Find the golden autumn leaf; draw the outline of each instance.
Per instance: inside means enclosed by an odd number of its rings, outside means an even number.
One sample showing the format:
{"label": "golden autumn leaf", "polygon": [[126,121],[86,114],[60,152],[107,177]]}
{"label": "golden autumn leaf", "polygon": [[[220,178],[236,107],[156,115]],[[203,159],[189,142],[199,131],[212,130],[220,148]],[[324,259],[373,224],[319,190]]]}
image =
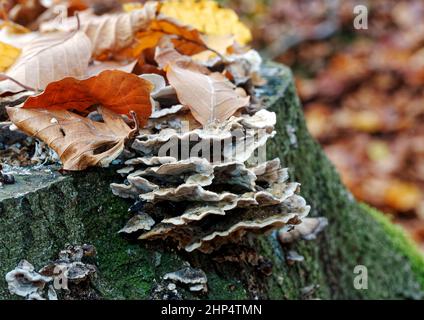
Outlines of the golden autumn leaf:
{"label": "golden autumn leaf", "polygon": [[137,56],[142,53],[145,49],[156,47],[160,41],[165,36],[170,36],[175,47],[180,53],[187,55],[194,55],[206,50],[207,46],[198,30],[190,27],[181,25],[176,21],[168,19],[156,19],[151,22],[146,30],[138,33],[135,38],[136,39],[136,43],[133,48],[135,56]]}
{"label": "golden autumn leaf", "polygon": [[219,73],[203,74],[197,69],[189,61],[181,60],[169,64],[167,70],[167,77],[172,87],[176,90],[180,103],[189,107],[196,120],[200,122],[204,126],[214,121],[224,121],[241,108],[248,105],[250,98],[239,95],[237,89],[226,77]]}
{"label": "golden autumn leaf", "polygon": [[21,50],[20,49],[6,43],[0,41],[0,71],[2,72],[8,69],[15,61],[19,56],[21,52]]}
{"label": "golden autumn leaf", "polygon": [[[35,90],[42,90],[50,83],[70,76],[75,77],[81,77],[85,75],[91,55],[91,42],[81,30],[73,33],[58,33],[41,36],[36,38],[24,47],[20,56],[12,66],[8,70],[6,75]],[[22,91],[22,87],[9,80],[0,82],[0,93]]]}
{"label": "golden autumn leaf", "polygon": [[142,79],[135,75],[118,70],[107,70],[102,72],[98,75],[84,80],[80,80],[69,77],[63,79],[49,84],[43,93],[29,98],[24,104],[23,108],[38,108],[52,110],[72,110],[83,111],[94,105],[99,104],[108,109],[119,114],[128,114],[133,110],[136,114],[142,126],[145,123],[151,114],[152,110],[150,95],[153,86],[149,81]]}
{"label": "golden autumn leaf", "polygon": [[124,148],[126,141],[131,138],[135,131],[130,128],[120,116],[105,108],[99,107],[98,110],[102,116],[103,122],[97,122],[80,116],[74,113],[64,110],[28,109],[13,107],[7,107],[7,112],[12,122],[21,130],[30,136],[34,136],[43,141],[60,156],[64,170],[83,170],[90,166],[107,166],[120,155]]}
{"label": "golden autumn leaf", "polygon": [[231,9],[225,8],[221,8],[217,2],[210,0],[203,0],[199,1],[195,0],[169,0],[161,3],[160,10],[160,14],[169,17],[173,18],[184,24],[192,26],[201,32],[207,35],[215,35],[222,36],[233,35],[236,41],[243,45],[244,45],[251,41],[252,37],[250,30],[240,21],[236,13]]}

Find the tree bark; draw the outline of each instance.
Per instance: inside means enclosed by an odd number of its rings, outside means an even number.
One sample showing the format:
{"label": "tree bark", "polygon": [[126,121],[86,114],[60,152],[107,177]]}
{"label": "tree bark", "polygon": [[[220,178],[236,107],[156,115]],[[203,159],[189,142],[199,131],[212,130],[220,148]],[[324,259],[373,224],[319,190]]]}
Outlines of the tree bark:
{"label": "tree bark", "polygon": [[[3,276],[15,267],[21,259],[26,259],[39,268],[56,258],[57,253],[67,244],[93,244],[97,249],[98,276],[93,285],[99,297],[106,299],[146,299],[152,297],[152,293],[164,274],[180,269],[186,262],[205,271],[208,277],[208,293],[200,296],[178,287],[183,298],[220,299],[300,299],[304,298],[345,299],[422,298],[424,287],[424,261],[421,255],[400,229],[394,226],[380,213],[357,202],[341,183],[339,177],[319,146],[308,134],[290,70],[278,64],[268,63],[263,67],[263,74],[269,83],[258,92],[269,109],[277,113],[277,135],[268,145],[267,153],[270,159],[280,157],[284,167],[290,167],[291,179],[302,183],[301,193],[312,207],[310,215],[328,217],[329,225],[315,241],[300,241],[287,248],[282,248],[274,235],[251,237],[239,245],[234,245],[224,253],[206,254],[178,252],[172,248],[146,243],[134,243],[120,237],[117,232],[129,218],[127,210],[130,203],[112,195],[108,184],[121,180],[113,169],[95,169],[63,176],[55,171],[50,172],[32,170],[29,175],[16,175],[17,184],[4,186],[0,193],[0,299],[12,299]],[[353,271],[357,265],[366,266],[368,273],[368,289],[355,289],[354,280],[357,275]],[[222,261],[231,254],[235,256],[256,256],[257,263]],[[305,258],[303,262],[288,264],[285,257],[288,250],[295,250]]]}

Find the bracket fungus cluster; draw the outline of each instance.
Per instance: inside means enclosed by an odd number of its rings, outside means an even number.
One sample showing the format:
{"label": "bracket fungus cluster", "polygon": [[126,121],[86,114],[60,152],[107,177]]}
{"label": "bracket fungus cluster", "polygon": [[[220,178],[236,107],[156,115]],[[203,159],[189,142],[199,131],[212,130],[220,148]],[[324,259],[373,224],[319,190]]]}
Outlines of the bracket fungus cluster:
{"label": "bracket fungus cluster", "polygon": [[203,126],[191,126],[192,117],[187,113],[187,109],[178,104],[177,94],[166,88],[167,103],[162,103],[155,89],[155,108],[147,126],[135,139],[127,152],[126,166],[117,171],[126,179],[123,183],[113,183],[111,187],[114,194],[121,197],[136,200],[132,210],[135,214],[119,232],[137,237],[141,240],[160,240],[167,239],[177,244],[178,248],[190,252],[198,250],[204,253],[210,253],[227,243],[237,242],[248,233],[262,233],[287,226],[297,225],[308,215],[310,208],[298,193],[300,184],[296,182],[289,182],[288,168],[282,168],[279,159],[265,161],[267,140],[275,135],[274,126],[276,122],[275,114],[265,109],[257,108],[253,111],[246,106],[228,119],[220,122],[209,123]]}
{"label": "bracket fungus cluster", "polygon": [[56,300],[57,298],[56,294],[52,285],[48,285],[54,280],[50,277],[44,276],[37,272],[32,264],[25,260],[21,260],[15,269],[7,273],[5,279],[8,284],[8,286],[10,293],[23,297],[29,300],[45,300],[46,292],[46,286],[47,284],[47,295],[49,300]]}
{"label": "bracket fungus cluster", "polygon": [[97,270],[94,265],[86,262],[85,259],[96,255],[96,251],[93,245],[83,245],[81,246],[67,246],[65,250],[60,251],[58,259],[49,263],[43,267],[37,272],[32,264],[25,260],[22,260],[15,269],[7,273],[5,277],[10,293],[23,297],[28,300],[58,300],[58,296],[56,290],[65,290],[72,294],[72,290],[76,290],[74,286],[84,288],[84,285],[89,285],[91,281],[96,274]]}
{"label": "bracket fungus cluster", "polygon": [[207,277],[204,271],[200,269],[195,269],[189,266],[187,266],[179,270],[165,274],[162,279],[166,280],[171,281],[175,283],[188,286],[190,291],[195,292],[207,292]]}

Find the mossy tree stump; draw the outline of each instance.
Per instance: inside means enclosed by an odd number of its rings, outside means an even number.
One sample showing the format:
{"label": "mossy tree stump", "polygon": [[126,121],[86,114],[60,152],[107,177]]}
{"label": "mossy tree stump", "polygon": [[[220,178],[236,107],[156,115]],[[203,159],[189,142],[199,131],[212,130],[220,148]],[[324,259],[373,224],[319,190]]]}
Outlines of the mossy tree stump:
{"label": "mossy tree stump", "polygon": [[[93,285],[99,296],[106,299],[145,299],[150,297],[153,289],[165,273],[179,269],[187,260],[193,266],[202,268],[208,275],[209,294],[196,296],[180,288],[183,298],[224,299],[266,298],[275,299],[291,299],[308,298],[337,299],[422,298],[424,286],[424,259],[399,229],[390,224],[381,214],[357,202],[341,183],[339,177],[319,146],[308,134],[290,70],[280,65],[269,63],[264,66],[263,73],[269,83],[259,91],[269,109],[277,113],[277,135],[268,145],[267,153],[270,159],[279,156],[284,167],[290,167],[291,179],[302,183],[301,193],[312,207],[311,216],[326,216],[330,224],[316,241],[300,241],[291,248],[303,255],[305,260],[289,266],[285,260],[285,252],[274,236],[250,238],[241,247],[233,246],[232,251],[236,255],[253,249],[264,258],[264,265],[253,266],[246,263],[218,262],[219,255],[190,254],[147,243],[132,243],[120,237],[117,232],[129,218],[128,209],[129,203],[112,195],[108,184],[121,179],[113,169],[95,169],[63,176],[56,172],[32,171],[30,175],[17,175],[17,184],[0,188],[0,299],[14,298],[9,295],[4,277],[22,259],[27,259],[38,268],[55,258],[58,251],[68,244],[92,243],[97,249],[98,278]],[[366,266],[368,271],[368,290],[358,290],[353,287],[356,265]]]}

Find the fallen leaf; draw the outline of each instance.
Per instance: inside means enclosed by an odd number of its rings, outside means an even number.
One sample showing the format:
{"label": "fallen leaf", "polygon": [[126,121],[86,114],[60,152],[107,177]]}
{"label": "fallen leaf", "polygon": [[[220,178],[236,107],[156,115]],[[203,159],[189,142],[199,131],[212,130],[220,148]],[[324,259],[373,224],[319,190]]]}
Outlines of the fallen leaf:
{"label": "fallen leaf", "polygon": [[151,21],[147,31],[139,33],[136,38],[139,43],[135,50],[140,51],[140,48],[144,49],[148,47],[142,43],[149,38],[151,38],[149,42],[150,47],[155,47],[159,41],[164,36],[173,36],[172,41],[176,49],[181,53],[187,55],[194,55],[206,50],[207,46],[202,38],[201,33],[196,29],[182,25],[176,21],[168,19],[159,19]]}
{"label": "fallen leaf", "polygon": [[228,118],[240,108],[248,105],[250,98],[241,96],[237,93],[236,88],[226,77],[219,73],[212,73],[208,75],[201,73],[192,67],[185,61],[177,61],[168,65],[167,76],[172,87],[176,90],[180,103],[189,107],[194,117],[204,126],[214,121],[223,121]]}
{"label": "fallen leaf", "polygon": [[0,40],[0,71],[2,72],[8,69],[15,61],[19,56],[21,52],[21,50],[10,45],[2,42]]}
{"label": "fallen leaf", "polygon": [[[43,89],[50,83],[70,76],[75,77],[81,77],[85,75],[91,55],[91,42],[81,30],[70,34],[58,33],[37,37],[22,49],[22,53],[18,60],[9,68],[6,74],[10,77],[29,87],[39,90]],[[22,88],[9,80],[0,82],[0,93],[22,91]]]}
{"label": "fallen leaf", "polygon": [[234,45],[234,36],[230,35],[223,36],[213,35],[206,35],[202,37],[204,42],[207,47],[214,51],[208,50],[204,51],[200,53],[193,55],[193,60],[205,63],[212,59],[216,58],[218,53],[223,56],[227,55],[231,49]]}
{"label": "fallen leaf", "polygon": [[[142,54],[144,50],[156,47],[163,36],[173,36],[172,42],[173,42],[178,51],[186,55],[193,55],[208,49],[199,31],[191,27],[183,25],[176,21],[170,18],[162,18],[157,16],[157,3],[147,2],[142,8],[126,13],[114,14],[110,14],[99,16],[94,15],[90,9],[80,13],[79,18],[81,22],[81,28],[87,35],[93,43],[93,56],[99,60],[107,60],[111,56],[115,59],[122,60],[136,58]],[[77,17],[70,17],[59,23],[55,21],[43,23],[40,28],[42,32],[59,31],[64,31],[69,32],[77,29]]]}
{"label": "fallen leaf", "polygon": [[28,109],[12,107],[7,107],[7,112],[12,122],[22,131],[29,135],[34,136],[43,141],[60,156],[64,170],[83,170],[90,166],[107,166],[120,155],[124,148],[126,142],[135,133],[125,122],[122,117],[105,108],[99,107],[98,110],[102,117],[104,122],[96,122],[65,110]]}
{"label": "fallen leaf", "polygon": [[127,73],[131,73],[135,67],[137,63],[137,61],[133,61],[129,63],[124,63],[116,61],[94,61],[88,66],[87,75],[89,77],[95,76],[97,75],[104,71],[109,70],[119,70]]}
{"label": "fallen leaf", "polygon": [[152,111],[152,107],[150,99],[150,93],[154,86],[148,81],[140,78],[136,75],[117,70],[107,70],[102,72],[98,75],[84,80],[80,80],[69,77],[63,79],[49,84],[43,93],[29,98],[24,104],[23,108],[38,108],[52,110],[71,110],[84,111],[95,104],[99,104],[108,109],[119,114],[129,114],[130,111],[134,111],[137,115],[141,125],[144,125]]}
{"label": "fallen leaf", "polygon": [[179,61],[184,61],[186,67],[194,71],[197,71],[204,74],[209,74],[210,72],[208,68],[204,66],[193,61],[193,57],[189,57],[182,54],[176,50],[175,46],[172,42],[170,37],[165,37],[160,40],[156,48],[154,59],[155,61],[161,69],[166,70],[168,65],[174,62]]}
{"label": "fallen leaf", "polygon": [[251,41],[252,37],[250,30],[240,21],[237,15],[232,9],[222,8],[215,1],[209,0],[203,0],[199,1],[195,0],[169,0],[161,3],[160,10],[160,14],[169,17],[173,18],[184,24],[192,26],[201,32],[208,35],[215,35],[222,36],[233,35],[238,43],[244,45]]}
{"label": "fallen leaf", "polygon": [[158,44],[156,48],[155,53],[154,59],[157,64],[161,69],[166,70],[167,66],[171,63],[176,61],[185,59],[186,60],[191,58],[187,57],[186,57],[177,51],[172,43],[169,38],[163,38]]}
{"label": "fallen leaf", "polygon": [[[107,14],[100,16],[95,15],[91,10],[87,10],[79,14],[81,29],[86,34],[93,44],[92,53],[94,57],[99,58],[103,55],[116,53],[128,47],[133,43],[136,32],[146,29],[151,21],[156,17],[156,3],[147,3],[143,8],[129,13],[111,14]],[[77,26],[77,17],[71,17],[63,19],[61,23],[55,21],[43,23],[40,27],[41,32],[60,31],[64,31],[68,32],[76,30]]]}

